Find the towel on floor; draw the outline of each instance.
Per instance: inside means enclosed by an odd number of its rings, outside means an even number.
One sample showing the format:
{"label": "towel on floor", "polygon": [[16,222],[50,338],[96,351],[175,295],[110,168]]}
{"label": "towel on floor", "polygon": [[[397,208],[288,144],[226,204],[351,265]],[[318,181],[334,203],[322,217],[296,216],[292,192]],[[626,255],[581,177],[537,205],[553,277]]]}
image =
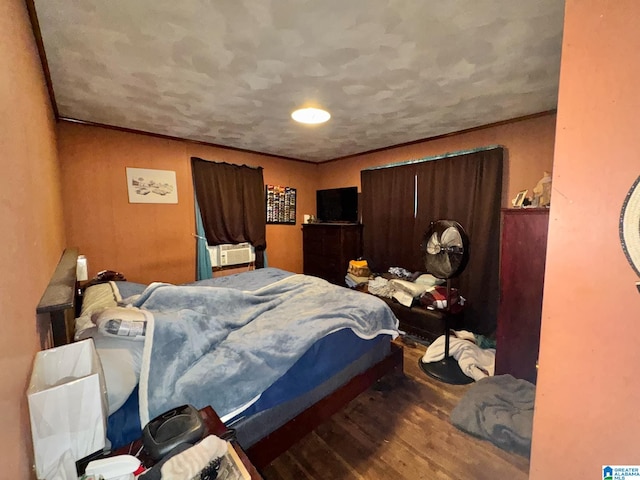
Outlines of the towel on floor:
{"label": "towel on floor", "polygon": [[535,393],[535,386],[526,380],[517,379],[510,375],[500,375],[480,380],[472,385],[451,413],[450,419],[453,425],[462,430],[475,436],[489,440],[500,448],[526,456],[530,454]]}
{"label": "towel on floor", "polygon": [[[463,373],[477,381],[484,378],[494,375],[495,367],[495,349],[483,349],[476,345],[473,333],[462,330],[453,332],[450,337],[450,345],[449,352],[458,362]],[[422,359],[422,363],[428,363],[440,361],[444,358],[445,342],[445,336],[443,335],[436,339],[427,349]]]}

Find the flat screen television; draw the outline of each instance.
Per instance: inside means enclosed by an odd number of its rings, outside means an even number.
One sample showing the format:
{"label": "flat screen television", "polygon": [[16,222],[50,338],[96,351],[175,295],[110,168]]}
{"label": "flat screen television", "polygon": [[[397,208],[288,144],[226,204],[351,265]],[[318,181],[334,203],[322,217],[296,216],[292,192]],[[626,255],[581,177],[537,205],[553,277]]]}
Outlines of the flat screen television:
{"label": "flat screen television", "polygon": [[318,221],[324,223],[358,223],[358,194],[357,187],[347,187],[321,190],[317,190],[316,196],[317,216]]}

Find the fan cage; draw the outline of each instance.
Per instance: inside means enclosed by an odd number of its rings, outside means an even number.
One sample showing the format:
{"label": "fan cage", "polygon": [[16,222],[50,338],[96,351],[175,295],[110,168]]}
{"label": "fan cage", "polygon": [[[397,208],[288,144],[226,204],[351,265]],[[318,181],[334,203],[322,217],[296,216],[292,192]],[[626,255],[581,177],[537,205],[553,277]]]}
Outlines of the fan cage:
{"label": "fan cage", "polygon": [[455,277],[462,273],[468,262],[468,257],[469,243],[467,234],[461,224],[453,220],[438,220],[431,223],[429,228],[425,233],[422,244],[422,250],[424,257],[424,262],[427,272],[439,278],[446,279]]}

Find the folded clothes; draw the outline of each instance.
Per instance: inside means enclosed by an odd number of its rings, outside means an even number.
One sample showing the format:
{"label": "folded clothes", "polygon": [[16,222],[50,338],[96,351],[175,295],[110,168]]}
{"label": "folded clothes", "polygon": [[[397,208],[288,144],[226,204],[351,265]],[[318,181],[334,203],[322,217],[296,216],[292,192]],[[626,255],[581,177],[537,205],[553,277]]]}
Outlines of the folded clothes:
{"label": "folded clothes", "polygon": [[431,287],[423,284],[419,284],[412,282],[404,280],[396,279],[392,279],[390,282],[396,291],[404,291],[412,297],[417,297],[428,291]]}
{"label": "folded clothes", "polygon": [[425,285],[398,279],[393,279],[389,281],[394,290],[392,297],[404,306],[409,307],[413,304],[414,299],[426,292],[430,287]]}
{"label": "folded clothes", "polygon": [[412,277],[413,274],[407,270],[403,268],[399,267],[390,267],[388,270],[389,273],[395,276],[400,278],[404,278],[408,279]]}
{"label": "folded clothes", "polygon": [[410,294],[405,291],[401,290],[394,290],[393,295],[392,293],[392,298],[402,305],[406,307],[411,307],[415,298]]}
{"label": "folded clothes", "polygon": [[430,274],[419,274],[414,281],[418,284],[425,285],[430,287],[432,286],[441,285],[445,283],[445,279],[438,278]]}
{"label": "folded clothes", "polygon": [[368,285],[368,292],[374,295],[389,298],[393,296],[394,289],[391,283],[386,279],[380,276],[373,279],[369,280]]}
{"label": "folded clothes", "polygon": [[370,277],[371,273],[366,260],[350,260],[348,267],[348,274],[358,277]]}
{"label": "folded clothes", "polygon": [[[419,301],[422,306],[429,309],[443,310],[448,308],[447,288],[444,286],[436,286],[421,294]],[[451,287],[449,294],[451,301],[451,312],[456,313],[460,312],[466,301],[465,297],[460,296],[457,289]]]}
{"label": "folded clothes", "polygon": [[368,283],[369,279],[369,277],[368,276],[360,277],[350,274],[352,273],[348,273],[345,277],[345,283],[346,283],[348,287],[353,288],[360,285]]}
{"label": "folded clothes", "polygon": [[360,284],[361,283],[366,283],[368,282],[370,277],[367,275],[356,275],[351,273],[347,273],[347,276],[352,280]]}

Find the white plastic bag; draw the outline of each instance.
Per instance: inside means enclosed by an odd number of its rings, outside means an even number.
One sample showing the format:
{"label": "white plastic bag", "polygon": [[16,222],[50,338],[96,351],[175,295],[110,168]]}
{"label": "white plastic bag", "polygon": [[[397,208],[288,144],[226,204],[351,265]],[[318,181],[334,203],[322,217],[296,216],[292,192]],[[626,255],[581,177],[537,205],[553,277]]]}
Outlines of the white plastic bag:
{"label": "white plastic bag", "polygon": [[71,451],[67,450],[59,460],[46,475],[46,480],[76,480],[78,479],[75,462]]}
{"label": "white plastic bag", "polygon": [[103,372],[92,338],[82,341],[43,351],[37,353],[34,364],[29,387],[27,391],[37,477],[41,480],[60,460],[68,449],[75,461],[104,448],[106,441],[107,398]]}

